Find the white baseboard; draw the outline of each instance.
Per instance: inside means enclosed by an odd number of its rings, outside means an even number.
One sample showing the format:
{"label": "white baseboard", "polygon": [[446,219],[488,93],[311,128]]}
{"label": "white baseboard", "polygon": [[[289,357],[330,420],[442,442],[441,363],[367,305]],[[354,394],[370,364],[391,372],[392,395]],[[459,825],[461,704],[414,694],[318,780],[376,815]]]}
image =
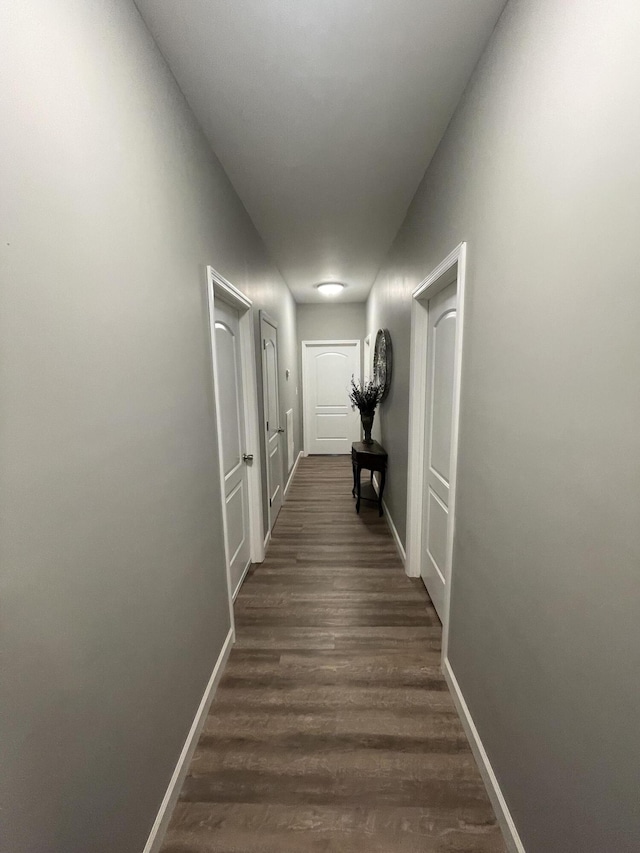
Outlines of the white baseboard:
{"label": "white baseboard", "polygon": [[305,455],[303,451],[300,451],[295,461],[290,473],[286,484],[284,490],[284,496],[286,500],[286,498],[294,476],[299,462],[301,457]]}
{"label": "white baseboard", "polygon": [[406,563],[406,552],[394,523],[384,499],[382,501],[383,511],[399,555],[404,567]]}
{"label": "white baseboard", "polygon": [[232,599],[234,602],[243,584],[247,574],[252,564],[251,560],[249,560],[241,576],[234,592],[233,591]]}
{"label": "white baseboard", "polygon": [[509,853],[526,853],[524,846],[520,838],[495,774],[457,680],[453,672],[449,659],[445,658],[442,665],[444,674],[469,741],[473,753],[502,831]]}
{"label": "white baseboard", "polygon": [[271,530],[269,530],[266,535],[264,541],[264,545],[265,555],[271,538]]}
{"label": "white baseboard", "polygon": [[157,853],[161,847],[169,822],[192,758],[218,684],[222,675],[233,644],[233,629],[230,629],[218,658],[181,752],[152,828],[142,853]]}
{"label": "white baseboard", "polygon": [[[397,529],[387,506],[383,498],[382,505],[384,514],[397,550],[404,567],[406,563],[406,552],[398,533]],[[373,481],[373,486],[375,491],[379,496],[379,484],[375,473],[374,472]]]}

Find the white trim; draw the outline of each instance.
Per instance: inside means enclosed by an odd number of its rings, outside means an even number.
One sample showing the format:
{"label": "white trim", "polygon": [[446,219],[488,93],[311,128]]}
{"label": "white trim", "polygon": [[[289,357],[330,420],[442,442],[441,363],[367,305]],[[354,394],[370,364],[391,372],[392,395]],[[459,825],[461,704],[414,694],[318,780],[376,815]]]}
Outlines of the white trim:
{"label": "white trim", "polygon": [[443,659],[443,671],[459,715],[468,738],[475,759],[478,766],[505,840],[509,853],[526,853],[526,852],[492,766],[448,658]]}
{"label": "white trim", "polygon": [[400,538],[396,527],[385,501],[383,498],[382,503],[383,511],[398,553],[403,565],[406,566],[406,553]]}
{"label": "white trim", "polygon": [[227,280],[211,266],[207,265],[207,275],[208,279],[215,287],[215,291],[219,297],[223,299],[241,311],[251,310],[252,306],[252,302],[246,295]]}
{"label": "white trim", "polygon": [[271,539],[271,530],[268,530],[268,531],[264,539],[264,547],[265,555]]}
{"label": "white trim", "polygon": [[[383,498],[382,503],[383,513],[390,531],[403,566],[406,566],[406,553],[403,545],[392,517],[389,511],[386,503]],[[379,496],[379,484],[376,476],[377,472],[374,472],[372,480],[374,490]]]}
{"label": "white trim", "polygon": [[306,411],[307,393],[307,373],[305,353],[305,348],[313,346],[355,346],[356,352],[359,375],[357,378],[361,382],[362,370],[361,348],[359,339],[351,339],[347,340],[302,340],[301,345],[302,375],[302,405],[303,427],[303,449],[305,457],[309,455],[310,438],[309,433],[309,418]]}
{"label": "white trim", "polygon": [[413,460],[408,472],[407,502],[406,571],[410,577],[419,577],[422,534],[422,509],[424,466],[425,425],[424,410],[426,395],[428,312],[426,301],[453,281],[449,273],[456,267],[457,297],[457,317],[454,362],[454,375],[449,505],[450,521],[447,540],[447,567],[448,582],[445,586],[443,621],[442,658],[446,659],[448,644],[448,632],[452,575],[452,560],[455,529],[455,519],[460,402],[466,271],[466,242],[458,245],[429,275],[412,293],[409,422],[409,440],[408,447],[409,459]]}
{"label": "white trim", "polygon": [[156,853],[160,850],[170,819],[181,789],[218,685],[227,662],[233,643],[233,628],[230,628],[198,708],[181,752],[144,848],[143,853]]}
{"label": "white trim", "polygon": [[293,465],[286,484],[284,490],[284,498],[286,499],[287,495],[298,466],[300,459],[303,455],[303,451],[300,451]]}

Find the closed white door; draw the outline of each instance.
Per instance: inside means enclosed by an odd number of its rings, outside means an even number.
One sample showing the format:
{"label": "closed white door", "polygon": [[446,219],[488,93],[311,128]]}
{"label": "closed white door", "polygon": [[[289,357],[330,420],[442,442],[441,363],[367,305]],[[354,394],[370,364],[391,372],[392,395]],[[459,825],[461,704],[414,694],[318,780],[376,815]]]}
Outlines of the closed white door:
{"label": "closed white door", "polygon": [[360,424],[358,410],[353,410],[348,396],[352,377],[360,380],[360,341],[326,342],[312,342],[303,342],[303,384],[306,452],[312,454],[351,454],[351,443],[360,439]]}
{"label": "closed white door", "polygon": [[240,344],[239,317],[237,310],[216,298],[214,311],[219,413],[221,453],[224,482],[225,531],[232,592],[234,596],[250,561],[250,529],[248,500],[247,463],[242,457],[246,454],[242,373],[242,353]]}
{"label": "closed white door", "polygon": [[452,439],[457,311],[457,286],[455,281],[429,300],[428,309],[427,374],[424,489],[422,506],[423,528],[421,575],[440,619],[444,618],[445,589],[450,580],[451,548],[449,503],[452,461]]}
{"label": "closed white door", "polygon": [[264,409],[267,458],[267,474],[269,509],[269,530],[273,527],[283,502],[283,461],[281,436],[285,431],[279,424],[278,362],[277,331],[275,324],[264,316],[261,316]]}

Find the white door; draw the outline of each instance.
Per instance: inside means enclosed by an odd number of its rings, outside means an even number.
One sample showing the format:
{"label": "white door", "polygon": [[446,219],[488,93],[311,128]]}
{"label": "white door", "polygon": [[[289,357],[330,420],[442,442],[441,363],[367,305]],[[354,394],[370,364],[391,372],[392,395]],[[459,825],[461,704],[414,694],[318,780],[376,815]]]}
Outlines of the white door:
{"label": "white door", "polygon": [[277,328],[275,324],[263,315],[261,317],[264,410],[267,457],[267,476],[269,507],[269,530],[273,527],[283,502],[283,467],[281,434],[285,432],[284,428],[280,428],[279,415]]}
{"label": "white door", "polygon": [[452,521],[449,510],[452,453],[452,439],[457,311],[457,286],[455,281],[428,301],[427,369],[424,490],[422,503],[423,529],[421,575],[441,621],[444,617],[445,586],[449,583],[449,568],[451,564],[450,545],[450,525]]}
{"label": "white door", "polygon": [[224,483],[224,504],[227,552],[230,563],[229,571],[232,592],[234,596],[250,561],[250,533],[247,464],[242,456],[246,455],[241,350],[238,311],[217,298],[214,306],[218,396],[221,452]]}
{"label": "white door", "polygon": [[348,396],[351,378],[360,379],[360,341],[324,342],[303,342],[303,384],[305,431],[305,452],[312,454],[351,454],[351,443],[360,439],[360,424],[358,411],[352,409]]}

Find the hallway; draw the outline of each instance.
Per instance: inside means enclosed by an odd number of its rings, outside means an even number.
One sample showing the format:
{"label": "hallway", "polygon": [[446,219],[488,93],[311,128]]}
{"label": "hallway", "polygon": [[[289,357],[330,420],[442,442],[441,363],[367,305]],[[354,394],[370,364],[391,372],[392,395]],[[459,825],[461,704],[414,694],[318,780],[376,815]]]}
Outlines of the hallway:
{"label": "hallway", "polygon": [[385,520],[371,504],[356,515],[353,504],[350,461],[345,457],[302,458],[287,500],[278,519],[265,562],[251,571],[235,603],[237,641],[215,697],[161,853],[312,853],[323,850],[344,853],[502,853],[505,848],[478,771],[440,669],[440,623],[420,581],[405,577]]}

